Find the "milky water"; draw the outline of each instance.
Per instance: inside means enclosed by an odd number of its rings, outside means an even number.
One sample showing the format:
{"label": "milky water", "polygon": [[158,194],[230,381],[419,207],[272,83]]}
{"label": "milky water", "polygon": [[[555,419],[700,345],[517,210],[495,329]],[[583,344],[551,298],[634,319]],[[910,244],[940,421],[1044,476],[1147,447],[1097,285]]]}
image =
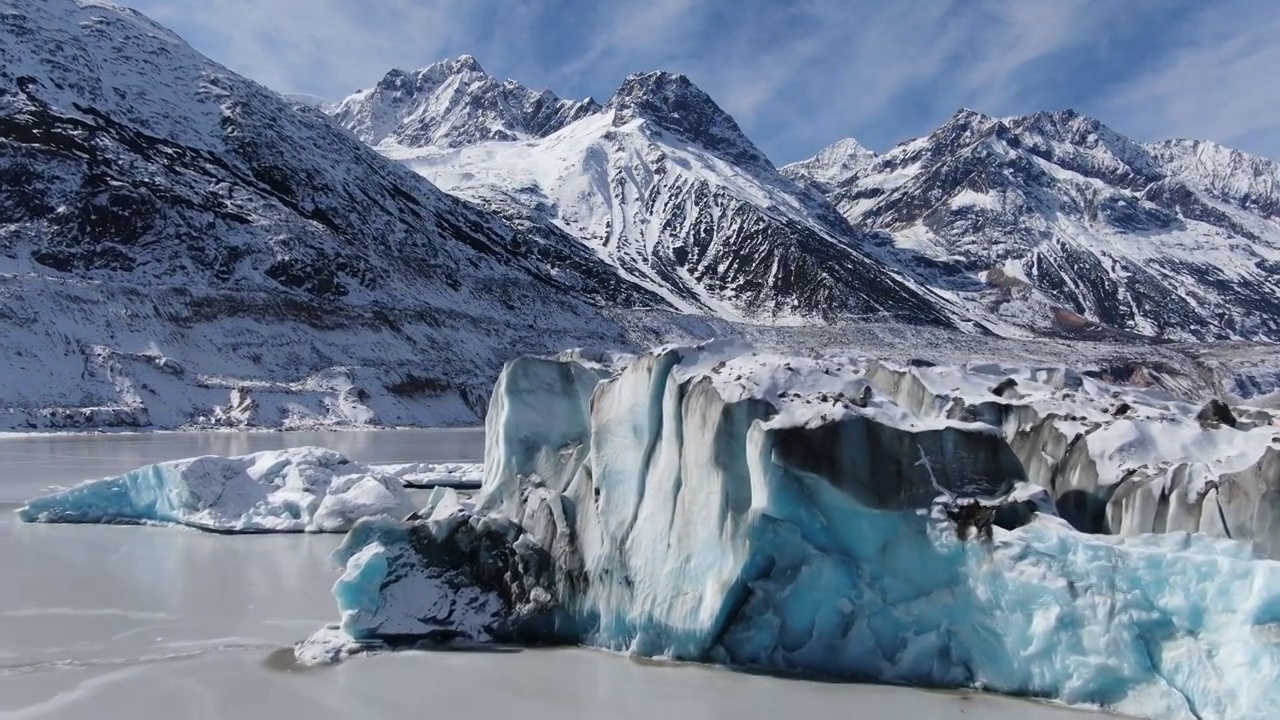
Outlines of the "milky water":
{"label": "milky water", "polygon": [[618,655],[582,650],[396,654],[358,658],[337,667],[286,671],[287,646],[337,617],[329,591],[336,574],[326,558],[339,539],[332,536],[218,536],[171,528],[35,525],[16,523],[11,508],[43,487],[116,473],[153,461],[207,453],[234,454],[301,444],[328,445],[362,462],[480,460],[483,439],[481,431],[428,431],[228,434],[215,433],[0,438],[0,718],[406,718],[437,710],[452,716],[554,718],[771,718],[798,713],[797,717],[1022,719],[1079,718],[1079,713],[1002,698],[778,679],[700,667],[641,664]]}

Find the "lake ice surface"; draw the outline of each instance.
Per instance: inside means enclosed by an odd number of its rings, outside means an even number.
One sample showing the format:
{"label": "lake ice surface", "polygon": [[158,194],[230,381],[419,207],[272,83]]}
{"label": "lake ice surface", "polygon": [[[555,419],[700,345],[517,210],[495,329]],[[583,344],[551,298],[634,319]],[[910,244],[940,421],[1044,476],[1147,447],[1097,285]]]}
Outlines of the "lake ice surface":
{"label": "lake ice surface", "polygon": [[216,433],[0,437],[0,720],[23,718],[407,718],[441,707],[452,717],[602,718],[768,718],[796,714],[808,717],[1039,720],[1082,718],[1090,714],[999,697],[780,679],[702,667],[636,663],[622,656],[587,650],[391,654],[359,658],[335,667],[289,671],[290,644],[338,618],[330,587],[338,575],[326,558],[341,538],[332,536],[220,536],[174,528],[22,524],[11,510],[48,486],[119,473],[155,461],[204,454],[237,455],[264,449],[311,444],[329,446],[360,462],[479,461],[484,438],[480,430],[284,433]]}

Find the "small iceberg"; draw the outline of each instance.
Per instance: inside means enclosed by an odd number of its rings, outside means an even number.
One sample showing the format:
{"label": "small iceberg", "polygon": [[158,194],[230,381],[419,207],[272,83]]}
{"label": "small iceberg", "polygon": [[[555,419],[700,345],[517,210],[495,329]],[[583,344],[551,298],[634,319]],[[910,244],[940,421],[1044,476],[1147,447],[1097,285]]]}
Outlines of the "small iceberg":
{"label": "small iceberg", "polygon": [[346,532],[360,518],[382,516],[403,518],[415,509],[400,477],[371,466],[359,464],[332,450],[316,447],[302,447],[231,457],[207,456],[156,463],[116,476],[91,481],[32,500],[16,512],[24,522],[130,524],[176,524],[218,533]]}

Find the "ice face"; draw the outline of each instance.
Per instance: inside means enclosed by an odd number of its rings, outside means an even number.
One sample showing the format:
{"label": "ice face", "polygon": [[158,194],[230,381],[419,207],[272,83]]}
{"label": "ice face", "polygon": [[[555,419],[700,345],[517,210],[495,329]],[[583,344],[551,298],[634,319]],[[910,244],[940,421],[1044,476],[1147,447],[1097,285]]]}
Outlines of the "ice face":
{"label": "ice face", "polygon": [[351,462],[337,452],[323,448],[305,447],[233,457],[207,456],[152,464],[115,477],[92,481],[33,500],[18,510],[20,519],[29,522],[94,523],[173,523],[216,532],[343,532],[361,517],[384,515],[403,517],[414,509],[399,477]]}
{"label": "ice face", "polygon": [[[1050,493],[1025,482],[1022,466],[995,426],[922,414],[925,395],[865,393],[861,373],[812,364],[677,348],[640,357],[617,374],[567,361],[520,360],[507,365],[489,410],[485,485],[472,506],[439,489],[416,522],[361,521],[336,558],[348,569],[335,588],[344,622],[299,647],[300,659],[335,658],[354,648],[415,638],[461,637],[476,641],[577,642],[652,656],[930,686],[968,686],[1097,706],[1152,718],[1262,718],[1280,704],[1280,563],[1257,559],[1249,544],[1178,532],[1125,538],[1082,534],[1056,515]],[[1011,528],[991,527],[986,507]]]}

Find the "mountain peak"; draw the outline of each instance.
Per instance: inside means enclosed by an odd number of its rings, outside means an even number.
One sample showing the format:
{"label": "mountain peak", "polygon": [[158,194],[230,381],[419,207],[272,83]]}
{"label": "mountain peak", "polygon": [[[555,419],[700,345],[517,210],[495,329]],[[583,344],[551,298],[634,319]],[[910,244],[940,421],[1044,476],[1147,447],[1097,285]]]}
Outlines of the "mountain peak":
{"label": "mountain peak", "polygon": [[879,156],[852,138],[847,138],[838,141],[823,149],[812,158],[787,165],[781,169],[783,174],[795,180],[808,180],[814,182],[824,191],[848,180],[864,168],[872,164]]}
{"label": "mountain peak", "polygon": [[624,79],[615,96],[626,96],[639,92],[644,93],[654,90],[663,92],[670,88],[676,88],[700,91],[684,73],[665,71],[638,72],[630,74]]}
{"label": "mountain peak", "polygon": [[475,57],[469,54],[463,54],[450,61],[444,61],[451,64],[456,71],[463,72],[472,72],[483,73],[485,72]]}
{"label": "mountain peak", "polygon": [[425,91],[430,92],[451,77],[472,75],[488,77],[476,59],[470,55],[462,55],[456,58],[439,61],[421,69],[409,71],[399,68],[394,68],[387,72],[374,88],[373,92],[404,94],[414,94]]}
{"label": "mountain peak", "polygon": [[1152,182],[1159,174],[1157,164],[1147,149],[1131,139],[1113,130],[1095,118],[1081,114],[1071,108],[1058,111],[1042,112],[1011,118],[1005,121],[1018,137],[1023,147],[1042,158],[1086,175],[1104,178],[1109,182],[1125,187],[1131,187]]}
{"label": "mountain peak", "polygon": [[946,124],[963,123],[988,122],[995,119],[991,116],[980,112],[967,107],[961,107],[953,114]]}
{"label": "mountain peak", "polygon": [[661,71],[642,73],[634,73],[626,77],[607,105],[620,112],[628,120],[638,116],[654,119],[661,119],[691,112],[708,112],[727,116],[706,93],[699,88],[684,74]]}
{"label": "mountain peak", "polygon": [[499,81],[486,73],[474,56],[461,55],[412,72],[396,69],[389,72],[372,91],[355,93],[342,102],[333,113],[334,117],[366,143],[376,145],[389,138],[406,147],[460,147],[484,141],[506,141],[545,136],[586,115],[600,111],[595,101],[574,102],[560,99],[549,90],[534,92],[514,80]]}
{"label": "mountain peak", "polygon": [[619,126],[637,119],[644,119],[660,128],[697,144],[733,162],[746,166],[773,169],[772,164],[745,135],[734,119],[683,73],[658,71],[628,75],[605,107],[615,112],[614,123]]}

